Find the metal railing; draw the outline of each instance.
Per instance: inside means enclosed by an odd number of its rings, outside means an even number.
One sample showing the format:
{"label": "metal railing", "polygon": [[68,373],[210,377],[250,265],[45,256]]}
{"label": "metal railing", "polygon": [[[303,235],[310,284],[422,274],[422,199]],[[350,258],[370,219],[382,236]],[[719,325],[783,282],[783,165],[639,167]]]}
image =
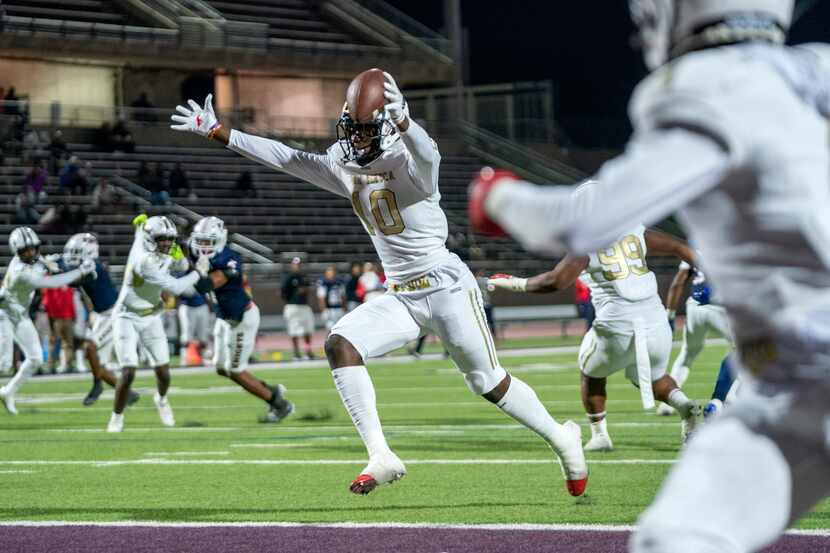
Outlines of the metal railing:
{"label": "metal railing", "polygon": [[424,42],[432,48],[446,56],[451,57],[451,49],[450,40],[446,37],[435,31],[382,0],[357,0],[357,3],[362,5],[370,10],[377,15],[388,21],[403,31]]}
{"label": "metal railing", "polygon": [[38,36],[73,37],[81,39],[102,40],[116,40],[122,42],[132,41],[149,42],[168,45],[178,44],[179,31],[170,29],[101,23],[12,16],[5,16],[2,21],[2,29],[4,33],[33,35]]}

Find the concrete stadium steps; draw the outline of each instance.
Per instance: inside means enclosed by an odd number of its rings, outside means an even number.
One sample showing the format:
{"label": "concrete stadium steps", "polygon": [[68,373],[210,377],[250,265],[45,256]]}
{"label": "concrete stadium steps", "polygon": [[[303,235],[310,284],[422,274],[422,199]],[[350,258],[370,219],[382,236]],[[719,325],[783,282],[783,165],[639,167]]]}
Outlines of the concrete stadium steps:
{"label": "concrete stadium steps", "polygon": [[121,12],[108,0],[3,0],[2,3],[7,15],[11,16],[40,18],[67,21],[78,21],[92,23],[103,23],[121,25],[144,24],[134,20],[125,13]]}
{"label": "concrete stadium steps", "polygon": [[313,3],[306,0],[272,0],[267,2],[260,0],[208,0],[209,4],[230,20],[268,24],[268,38],[362,45],[367,42],[348,33],[345,29],[339,28],[322,16]]}

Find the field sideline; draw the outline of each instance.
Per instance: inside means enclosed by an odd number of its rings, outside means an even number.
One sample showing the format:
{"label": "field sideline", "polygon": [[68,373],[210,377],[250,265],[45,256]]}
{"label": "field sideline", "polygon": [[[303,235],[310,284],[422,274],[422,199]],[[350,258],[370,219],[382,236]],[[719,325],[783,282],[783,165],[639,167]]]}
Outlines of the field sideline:
{"label": "field sideline", "polygon": [[[617,449],[611,454],[589,454],[591,477],[586,497],[575,499],[567,494],[555,459],[542,441],[469,392],[450,361],[438,358],[416,361],[409,358],[389,358],[369,364],[377,389],[379,409],[391,445],[408,466],[409,474],[401,483],[381,488],[366,498],[348,494],[348,484],[365,464],[365,451],[335,392],[327,369],[322,362],[255,366],[252,371],[270,383],[282,382],[297,405],[296,413],[279,426],[258,424],[265,406],[207,370],[174,370],[170,396],[178,424],[175,429],[162,429],[151,398],[153,381],[147,372],[136,378],[143,399],[127,412],[124,434],[112,435],[103,432],[111,409],[111,391],[91,409],[79,405],[89,383],[85,377],[34,378],[22,391],[17,418],[0,413],[0,521],[38,523],[242,523],[353,523],[498,525],[541,532],[549,525],[599,525],[598,529],[625,531],[649,502],[678,454],[679,421],[642,412],[637,391],[617,374],[609,383],[609,428]],[[579,398],[579,378],[573,345],[555,349],[510,351],[501,356],[504,366],[533,386],[557,420],[571,418],[583,425],[583,440],[589,436]],[[707,398],[726,347],[713,344],[702,354],[686,387],[691,397]],[[800,529],[826,530],[830,506],[827,502],[797,524]]]}

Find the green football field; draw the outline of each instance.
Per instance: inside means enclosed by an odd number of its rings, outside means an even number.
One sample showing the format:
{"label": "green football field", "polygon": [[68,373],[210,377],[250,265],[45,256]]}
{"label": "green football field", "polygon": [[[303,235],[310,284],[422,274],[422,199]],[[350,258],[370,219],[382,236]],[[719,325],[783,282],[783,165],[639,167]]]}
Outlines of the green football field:
{"label": "green football field", "polygon": [[[328,369],[319,363],[252,370],[267,382],[285,384],[298,411],[279,426],[257,423],[265,405],[208,371],[174,371],[170,396],[178,427],[162,429],[151,397],[154,380],[145,372],[136,381],[143,398],[127,412],[125,432],[114,436],[104,431],[111,409],[111,391],[90,409],[79,403],[88,387],[87,379],[33,379],[22,391],[17,418],[0,413],[0,520],[120,521],[244,521],[498,523],[546,523],[631,524],[647,505],[679,452],[679,421],[642,412],[637,391],[617,374],[609,383],[609,428],[617,449],[611,454],[589,454],[591,474],[587,495],[577,500],[567,495],[557,463],[544,443],[483,400],[472,395],[449,361],[394,358],[369,364],[376,385],[379,408],[391,446],[406,463],[409,473],[401,482],[360,498],[349,493],[347,486],[365,464],[365,451],[335,392]],[[509,351],[501,357],[506,368],[532,385],[558,421],[572,418],[584,425],[575,347],[566,346],[556,351]],[[707,398],[725,347],[712,345],[702,354],[686,387],[690,396]],[[826,527],[830,506],[827,502],[799,524],[808,528]],[[583,426],[583,440],[589,437],[588,426]]]}

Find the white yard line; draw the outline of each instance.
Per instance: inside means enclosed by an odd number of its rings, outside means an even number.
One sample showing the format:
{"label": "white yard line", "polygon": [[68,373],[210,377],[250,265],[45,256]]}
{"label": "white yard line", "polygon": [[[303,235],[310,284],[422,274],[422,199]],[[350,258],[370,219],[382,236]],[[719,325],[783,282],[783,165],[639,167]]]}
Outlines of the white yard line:
{"label": "white yard line", "polygon": [[[225,459],[187,459],[148,458],[144,459],[114,460],[109,461],[99,460],[0,460],[0,465],[55,466],[85,466],[102,467],[144,465],[303,465],[359,465],[367,463],[365,459],[241,459],[237,460]],[[543,459],[409,459],[402,462],[411,465],[533,465],[558,464],[554,457]],[[676,463],[675,459],[609,459],[595,460],[589,459],[587,463],[595,465],[667,465]]]}
{"label": "white yard line", "polygon": [[147,452],[143,454],[146,457],[189,456],[212,455],[225,456],[231,453],[228,451],[179,451],[177,452]]}
{"label": "white yard line", "polygon": [[[0,521],[0,527],[73,527],[82,526],[105,527],[142,527],[165,528],[311,528],[334,529],[419,529],[462,530],[511,531],[589,532],[631,532],[637,528],[632,525],[556,524],[539,524],[527,523],[505,524],[464,524],[446,523],[362,522],[319,523],[277,522],[170,522],[148,521],[118,521],[110,522],[88,521]],[[830,537],[830,529],[789,529],[785,533],[789,535],[820,537]]]}

